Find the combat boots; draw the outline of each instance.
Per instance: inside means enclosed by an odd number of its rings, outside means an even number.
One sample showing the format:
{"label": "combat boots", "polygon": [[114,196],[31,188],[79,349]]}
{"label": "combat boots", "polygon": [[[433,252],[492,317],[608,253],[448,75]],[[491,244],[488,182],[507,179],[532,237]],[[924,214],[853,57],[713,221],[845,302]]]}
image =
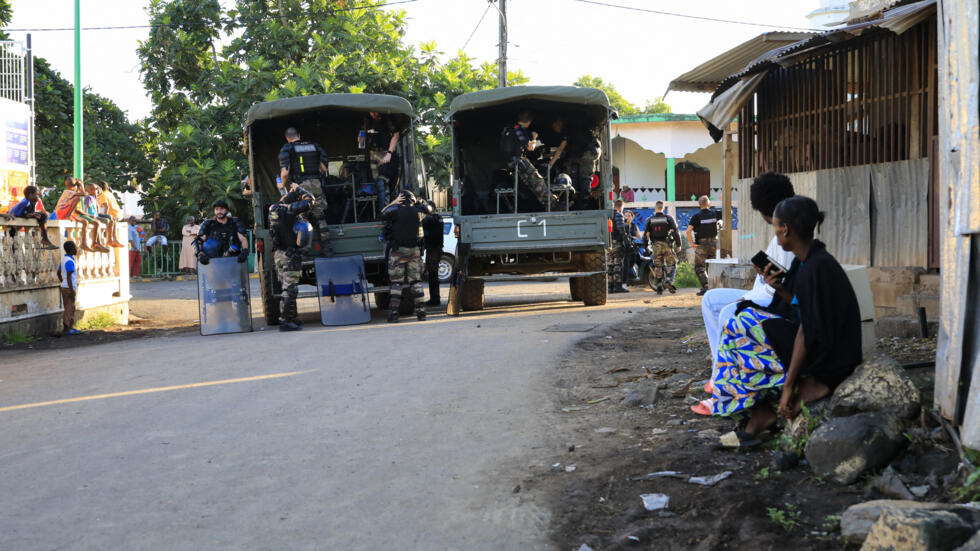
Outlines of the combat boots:
{"label": "combat boots", "polygon": [[672,283],[668,282],[664,284],[667,290],[672,294],[676,293],[676,288]]}
{"label": "combat boots", "polygon": [[387,323],[397,323],[399,320],[399,311],[398,307],[394,307],[389,310],[389,313],[387,319]]}
{"label": "combat boots", "polygon": [[295,299],[290,300],[284,300],[281,306],[282,312],[282,316],[280,319],[279,329],[281,332],[296,331],[303,329],[300,323],[299,324],[297,307]]}
{"label": "combat boots", "polygon": [[422,306],[418,306],[415,313],[418,321],[425,321],[427,317],[427,313],[426,312]]}

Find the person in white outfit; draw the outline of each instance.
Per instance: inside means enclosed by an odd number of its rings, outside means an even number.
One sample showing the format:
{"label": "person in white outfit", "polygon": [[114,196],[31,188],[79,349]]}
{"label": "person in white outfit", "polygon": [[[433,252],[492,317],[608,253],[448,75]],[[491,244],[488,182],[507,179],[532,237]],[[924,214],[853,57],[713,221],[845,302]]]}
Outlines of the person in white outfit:
{"label": "person in white outfit", "polygon": [[[708,290],[702,299],[701,305],[702,313],[711,351],[712,363],[712,381],[717,367],[717,354],[721,331],[725,324],[734,314],[739,302],[748,300],[762,307],[769,307],[775,290],[766,284],[762,275],[757,274],[751,290],[727,288],[720,288]],[[760,214],[767,223],[771,224],[773,211],[779,202],[795,195],[792,184],[787,176],[773,172],[768,172],[755,178],[750,188],[750,199],[751,207]],[[788,268],[793,261],[793,254],[783,250],[773,235],[765,252],[780,264]],[[705,388],[710,394],[710,379]]]}

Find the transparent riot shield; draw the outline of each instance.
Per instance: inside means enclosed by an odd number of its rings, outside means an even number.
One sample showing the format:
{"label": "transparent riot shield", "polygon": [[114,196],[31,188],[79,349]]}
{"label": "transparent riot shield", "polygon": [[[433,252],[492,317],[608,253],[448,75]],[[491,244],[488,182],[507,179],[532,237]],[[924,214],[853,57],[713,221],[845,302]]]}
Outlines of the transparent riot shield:
{"label": "transparent riot shield", "polygon": [[367,294],[367,285],[363,257],[359,255],[316,258],[315,264],[321,320],[322,324],[328,326],[348,325],[366,323],[370,321],[371,315]]}
{"label": "transparent riot shield", "polygon": [[212,258],[207,265],[198,264],[198,279],[200,326],[200,334],[205,335],[245,332],[252,331],[250,305],[249,282],[247,271],[247,263],[239,263],[235,257]]}

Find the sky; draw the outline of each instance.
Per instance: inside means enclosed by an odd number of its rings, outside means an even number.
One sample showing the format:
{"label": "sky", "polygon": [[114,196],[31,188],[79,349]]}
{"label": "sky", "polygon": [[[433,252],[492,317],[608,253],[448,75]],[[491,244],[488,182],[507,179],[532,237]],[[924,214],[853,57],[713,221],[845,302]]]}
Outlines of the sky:
{"label": "sky", "polygon": [[[627,100],[639,106],[665,93],[669,81],[709,59],[767,30],[779,30],[779,26],[802,29],[809,27],[805,15],[820,6],[819,0],[598,0],[594,3],[580,0],[507,0],[508,38],[508,69],[522,71],[537,85],[571,84],[585,73],[612,83]],[[451,56],[461,49],[479,61],[496,61],[499,15],[485,0],[417,0],[388,8],[405,10],[408,21],[404,40],[410,44],[434,41],[440,50]],[[82,80],[85,87],[114,101],[133,120],[147,116],[152,108],[141,83],[137,46],[149,35],[146,28],[118,30],[88,30],[82,32]],[[72,28],[74,0],[12,0],[13,16],[9,29]],[[145,25],[149,22],[145,9],[149,0],[81,0],[81,27]],[[48,60],[63,76],[71,80],[74,72],[72,31],[32,31],[33,54]],[[666,99],[676,113],[692,113],[708,102],[709,94],[670,92]],[[678,17],[610,7],[598,3],[760,24],[756,26]],[[11,32],[12,39],[24,41],[25,32]],[[221,0],[227,8],[233,0]]]}

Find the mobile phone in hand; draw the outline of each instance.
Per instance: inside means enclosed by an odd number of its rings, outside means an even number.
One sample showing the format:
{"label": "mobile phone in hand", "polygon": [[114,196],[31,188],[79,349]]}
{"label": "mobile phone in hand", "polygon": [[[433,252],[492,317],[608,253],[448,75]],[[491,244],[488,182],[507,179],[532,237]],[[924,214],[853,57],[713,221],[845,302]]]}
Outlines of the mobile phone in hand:
{"label": "mobile phone in hand", "polygon": [[783,266],[763,251],[760,251],[752,257],[751,261],[765,275],[767,265],[770,265],[774,268],[780,271],[785,275],[789,270]]}

